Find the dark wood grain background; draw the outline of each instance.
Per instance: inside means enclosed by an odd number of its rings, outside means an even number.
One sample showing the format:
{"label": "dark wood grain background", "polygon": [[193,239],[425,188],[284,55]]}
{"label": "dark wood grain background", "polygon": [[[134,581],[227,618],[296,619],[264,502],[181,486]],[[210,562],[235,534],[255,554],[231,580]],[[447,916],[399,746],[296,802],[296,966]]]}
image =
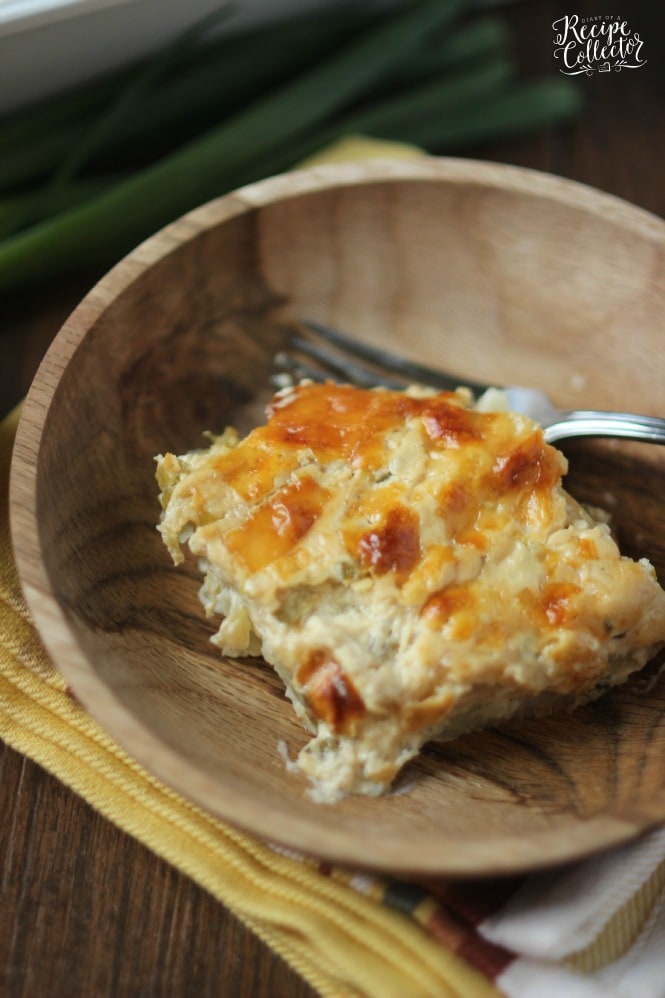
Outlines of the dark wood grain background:
{"label": "dark wood grain background", "polygon": [[[43,770],[0,743],[0,994],[11,996],[128,995],[219,995],[303,998],[313,991],[209,895],[102,818]],[[634,0],[621,13],[642,36],[647,65],[638,70],[595,75],[583,83],[588,100],[584,117],[573,128],[459,153],[541,169],[588,183],[665,216],[665,59],[665,20],[662,5]],[[25,393],[43,353],[64,318],[87,289],[88,277],[82,278],[32,298],[0,303],[0,415],[9,410]],[[527,0],[504,12],[514,32],[520,65],[530,75],[558,71],[552,55],[552,22],[572,12],[585,16],[618,12],[600,0],[575,0],[569,3]]]}

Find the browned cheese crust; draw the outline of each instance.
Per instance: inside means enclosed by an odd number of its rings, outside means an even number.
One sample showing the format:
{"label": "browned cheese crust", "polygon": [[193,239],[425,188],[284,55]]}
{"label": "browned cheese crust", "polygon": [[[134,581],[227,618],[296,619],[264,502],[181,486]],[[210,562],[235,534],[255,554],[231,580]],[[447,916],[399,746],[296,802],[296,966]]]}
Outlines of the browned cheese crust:
{"label": "browned cheese crust", "polygon": [[176,562],[181,561],[183,541],[200,560],[205,580],[200,594],[207,613],[224,618],[214,640],[227,656],[262,653],[282,677],[295,708],[314,736],[299,754],[298,765],[311,777],[316,799],[331,801],[346,793],[380,794],[427,739],[445,738],[519,714],[583,702],[642,667],[665,641],[665,597],[650,563],[622,557],[605,522],[576,503],[563,489],[564,455],[544,442],[542,428],[523,415],[474,407],[467,392],[433,394],[413,388],[405,392],[305,383],[274,396],[265,423],[242,440],[230,428],[206,450],[157,458],[163,513],[159,529]]}

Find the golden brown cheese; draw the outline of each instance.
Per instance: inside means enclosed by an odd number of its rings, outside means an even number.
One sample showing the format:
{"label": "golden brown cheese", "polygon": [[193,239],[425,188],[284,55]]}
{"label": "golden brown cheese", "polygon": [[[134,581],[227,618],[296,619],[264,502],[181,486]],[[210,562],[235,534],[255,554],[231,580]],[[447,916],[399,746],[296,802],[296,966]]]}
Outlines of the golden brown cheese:
{"label": "golden brown cheese", "polygon": [[405,392],[305,383],[277,394],[268,408],[267,421],[242,440],[230,428],[205,451],[159,458],[158,478],[162,491],[161,532],[177,563],[183,538],[202,562],[205,578],[201,596],[207,612],[224,616],[215,641],[228,656],[261,652],[282,677],[297,711],[316,736],[299,754],[298,764],[313,778],[319,799],[332,800],[346,792],[377,793],[385,789],[405,762],[431,737],[446,737],[514,715],[583,701],[642,667],[665,640],[665,596],[649,563],[622,558],[605,522],[598,522],[561,488],[566,459],[545,441],[539,425],[516,413],[474,409],[467,391],[435,394],[414,389]]}

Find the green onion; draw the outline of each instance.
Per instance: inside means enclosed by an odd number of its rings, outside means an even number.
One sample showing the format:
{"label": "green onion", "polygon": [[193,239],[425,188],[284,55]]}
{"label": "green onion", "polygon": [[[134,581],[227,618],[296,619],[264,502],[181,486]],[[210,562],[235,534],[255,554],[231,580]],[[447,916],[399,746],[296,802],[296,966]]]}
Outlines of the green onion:
{"label": "green onion", "polygon": [[444,118],[433,117],[401,124],[395,131],[393,138],[425,146],[436,151],[446,151],[451,148],[485,142],[498,138],[513,137],[543,126],[563,123],[578,115],[582,108],[583,101],[579,90],[564,79],[547,79],[514,84],[502,91],[497,92],[492,101],[479,100],[466,107],[458,109],[455,114]]}
{"label": "green onion", "polygon": [[458,105],[454,116],[438,113],[416,120],[391,120],[387,105],[384,120],[373,127],[369,117],[363,122],[361,114],[347,118],[343,116],[334,124],[307,135],[287,149],[278,149],[254,169],[246,169],[230,181],[232,187],[255,182],[267,176],[286,171],[338,139],[352,135],[393,140],[428,148],[434,152],[448,152],[453,148],[488,141],[508,135],[519,135],[566,123],[579,114],[582,107],[579,91],[568,81],[544,80],[531,83],[494,88],[493,94]]}
{"label": "green onion", "polygon": [[501,21],[471,14],[476,0],[413,0],[387,12],[353,8],[293,20],[201,42],[209,21],[200,22],[156,56],[0,123],[0,244],[0,290],[14,290],[75,269],[100,272],[152,231],[196,205],[235,188],[285,170],[339,138],[355,134],[413,143],[429,151],[445,152],[562,123],[580,112],[580,93],[572,82],[561,78],[519,81],[510,53],[510,37]]}
{"label": "green onion", "polygon": [[0,245],[0,289],[29,283],[42,276],[46,268],[59,274],[76,265],[80,258],[108,260],[110,255],[124,252],[135,242],[180,213],[226,189],[227,176],[260,159],[281,144],[304,133],[310,127],[371,87],[373,83],[411,54],[430,31],[452,20],[467,4],[467,0],[424,0],[392,14],[307,72],[192,143],[97,198],[13,236]]}
{"label": "green onion", "polygon": [[[50,214],[56,215],[88,200],[110,189],[122,179],[117,175],[111,176],[102,176],[81,180],[65,188],[56,195],[49,204]],[[16,231],[28,215],[32,215],[36,199],[33,193],[21,193],[10,197],[0,198],[0,241]]]}
{"label": "green onion", "polygon": [[[67,153],[80,164],[94,153],[131,142],[133,153],[139,152],[171,130],[201,120],[210,127],[225,113],[232,113],[275,86],[315,64],[335,47],[377,20],[355,10],[300,19],[205,44],[185,59],[180,45],[167,48],[166,54],[94,86],[98,97],[88,105],[76,92],[29,112],[0,123],[0,191],[42,176],[59,167]],[[158,89],[152,84],[163,76]]]}
{"label": "green onion", "polygon": [[[39,132],[32,137],[29,143],[17,143],[7,150],[0,153],[0,191],[5,191],[17,187],[25,186],[28,182],[41,177],[67,154],[71,147],[72,133],[66,129],[60,129],[52,132]],[[79,133],[78,126],[74,126],[74,133],[77,137]]]}
{"label": "green onion", "polygon": [[221,8],[207,15],[176,38],[172,44],[168,45],[153,59],[148,62],[143,69],[117,97],[87,132],[80,143],[60,165],[52,181],[55,188],[77,173],[85,162],[90,159],[97,149],[109,142],[117,135],[120,123],[134,104],[168,72],[169,68],[191,53],[204,33],[218,24],[228,13],[228,3]]}
{"label": "green onion", "polygon": [[61,129],[78,124],[83,120],[92,120],[92,116],[103,106],[105,101],[113,97],[128,74],[126,70],[122,73],[110,74],[78,89],[72,90],[34,106],[19,110],[0,120],[0,153],[3,155],[20,145],[31,143],[36,136],[53,133],[57,134]]}
{"label": "green onion", "polygon": [[[400,133],[402,126],[408,127],[410,122],[424,118],[444,116],[453,109],[459,110],[478,97],[486,97],[497,87],[510,79],[514,68],[512,62],[504,56],[497,56],[483,65],[451,78],[446,77],[426,83],[405,93],[370,104],[344,117],[344,129],[351,132],[385,136],[391,138]],[[334,132],[339,135],[339,127],[335,126]]]}
{"label": "green onion", "polygon": [[81,140],[62,161],[46,187],[26,209],[25,216],[18,222],[19,226],[54,214],[62,203],[67,201],[67,182],[76,175],[99,147],[113,140],[118,128],[118,123],[123,120],[127,112],[138,99],[160,80],[168,70],[190,54],[206,31],[216,26],[229,11],[226,3],[221,9],[208,14],[176,38],[172,44],[168,45],[153,59],[148,62],[143,69],[116,98],[106,110],[85,133]]}
{"label": "green onion", "polygon": [[506,56],[509,50],[510,36],[504,23],[494,18],[479,18],[439,37],[430,38],[416,60],[401,67],[387,86],[393,91],[405,84],[410,84],[467,67],[471,63],[478,65],[487,60],[500,55]]}

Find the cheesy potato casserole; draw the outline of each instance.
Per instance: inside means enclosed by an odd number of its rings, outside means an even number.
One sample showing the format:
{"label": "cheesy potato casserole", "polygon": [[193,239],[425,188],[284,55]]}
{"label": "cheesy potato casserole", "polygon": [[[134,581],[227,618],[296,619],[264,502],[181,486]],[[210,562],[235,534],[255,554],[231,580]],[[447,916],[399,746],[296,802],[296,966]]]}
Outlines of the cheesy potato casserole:
{"label": "cheesy potato casserole", "polygon": [[475,405],[467,390],[437,394],[413,388],[405,392],[306,382],[278,393],[268,407],[266,422],[243,439],[230,427],[205,450],[157,457],[162,510],[159,530],[176,563],[183,561],[184,542],[199,560],[204,577],[201,598],[207,614],[223,617],[214,641],[225,656],[262,655],[279,673],[296,711],[314,736],[299,753],[297,765],[311,778],[316,799],[330,802],[347,793],[380,794],[427,740],[446,738],[517,715],[536,714],[585,702],[642,667],[665,642],[665,595],[649,562],[622,557],[603,518],[580,506],[562,487],[566,458],[544,440],[541,428],[526,416]]}

